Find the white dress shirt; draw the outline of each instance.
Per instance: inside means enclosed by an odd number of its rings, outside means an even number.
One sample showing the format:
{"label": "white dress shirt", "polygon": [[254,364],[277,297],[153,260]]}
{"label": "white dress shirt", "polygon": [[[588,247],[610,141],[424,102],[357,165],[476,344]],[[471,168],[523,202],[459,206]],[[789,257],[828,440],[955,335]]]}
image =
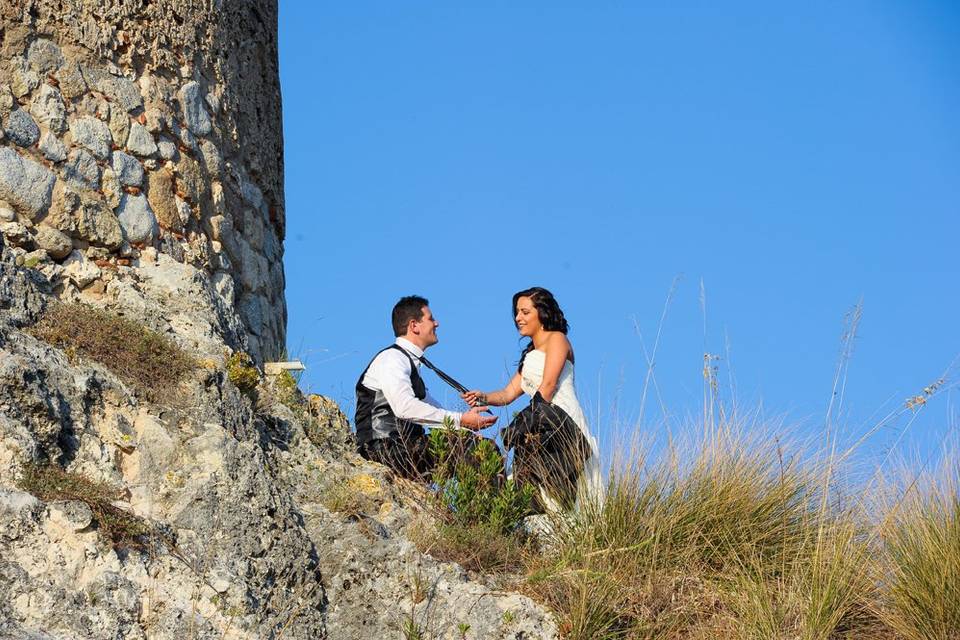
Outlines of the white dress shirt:
{"label": "white dress shirt", "polygon": [[[410,381],[411,371],[410,357],[396,349],[386,349],[374,358],[361,382],[366,387],[374,391],[381,390],[397,418],[420,424],[438,426],[444,423],[445,417],[453,420],[454,426],[459,427],[461,413],[445,410],[428,392],[423,400],[416,398]],[[421,349],[403,337],[398,337],[394,343],[410,354],[416,367],[420,370],[420,357],[424,354]]]}

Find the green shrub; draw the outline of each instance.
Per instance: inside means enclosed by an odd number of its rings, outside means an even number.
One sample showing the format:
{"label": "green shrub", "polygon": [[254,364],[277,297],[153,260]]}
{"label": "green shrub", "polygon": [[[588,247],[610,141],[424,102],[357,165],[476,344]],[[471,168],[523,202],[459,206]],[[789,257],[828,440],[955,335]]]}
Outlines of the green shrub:
{"label": "green shrub", "polygon": [[431,454],[437,462],[433,474],[439,500],[447,510],[451,523],[467,526],[485,525],[503,535],[510,534],[517,529],[521,521],[529,512],[534,490],[529,486],[519,487],[511,480],[505,478],[502,456],[492,441],[479,438],[470,432],[448,429],[432,429],[429,438],[429,446]]}
{"label": "green shrub", "polygon": [[138,394],[153,402],[175,402],[178,398],[176,390],[186,375],[198,366],[196,360],[169,338],[126,318],[81,304],[52,305],[40,321],[28,330],[34,336],[66,351],[69,358],[84,357],[101,364],[135,389]]}

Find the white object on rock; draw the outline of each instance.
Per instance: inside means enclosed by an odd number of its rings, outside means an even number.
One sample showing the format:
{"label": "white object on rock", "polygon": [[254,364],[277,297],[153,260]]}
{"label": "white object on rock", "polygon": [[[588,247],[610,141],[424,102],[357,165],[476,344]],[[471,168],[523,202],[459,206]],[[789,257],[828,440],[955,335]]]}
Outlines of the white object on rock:
{"label": "white object on rock", "polygon": [[272,362],[264,362],[264,371],[265,375],[280,375],[283,371],[292,372],[300,372],[305,370],[306,368],[301,361],[297,360],[292,361]]}

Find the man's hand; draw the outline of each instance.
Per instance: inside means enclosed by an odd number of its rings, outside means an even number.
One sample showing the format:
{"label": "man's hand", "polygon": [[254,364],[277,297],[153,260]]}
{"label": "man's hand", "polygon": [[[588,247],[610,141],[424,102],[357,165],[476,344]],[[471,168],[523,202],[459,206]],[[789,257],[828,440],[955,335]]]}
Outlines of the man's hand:
{"label": "man's hand", "polygon": [[461,415],[460,424],[463,427],[475,431],[491,426],[496,422],[497,417],[492,415],[481,415],[482,412],[488,411],[488,407],[480,406],[471,409]]}

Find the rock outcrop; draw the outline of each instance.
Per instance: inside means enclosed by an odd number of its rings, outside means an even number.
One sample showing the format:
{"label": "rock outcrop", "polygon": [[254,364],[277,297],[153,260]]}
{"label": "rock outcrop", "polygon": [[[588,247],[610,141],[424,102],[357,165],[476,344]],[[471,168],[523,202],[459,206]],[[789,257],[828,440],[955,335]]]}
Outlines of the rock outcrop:
{"label": "rock outcrop", "polygon": [[[476,582],[458,565],[436,561],[411,544],[408,533],[421,511],[414,485],[398,486],[383,467],[365,462],[352,452],[347,421],[332,402],[315,396],[308,414],[280,399],[268,383],[255,392],[241,392],[225,375],[226,337],[244,330],[235,311],[223,303],[209,274],[161,253],[145,251],[128,267],[118,267],[103,292],[86,287],[77,299],[152,328],[199,358],[200,366],[169,395],[177,400],[153,402],[106,366],[44,343],[26,331],[57,301],[54,285],[38,270],[16,265],[16,254],[5,246],[0,254],[0,638],[170,638],[345,638],[402,637],[413,630],[430,638],[484,638],[555,638],[557,632],[549,615],[529,599]],[[144,548],[115,547],[85,501],[68,497],[42,500],[23,486],[24,468],[47,465],[117,490],[111,504],[155,532]],[[362,502],[362,509],[337,507],[343,499]]]}
{"label": "rock outcrop", "polygon": [[[460,566],[435,560],[411,543],[409,533],[422,514],[417,488],[396,483],[383,468],[363,461],[351,451],[347,421],[331,401],[278,388],[254,371],[255,389],[238,387],[226,373],[230,354],[246,350],[257,364],[280,356],[286,335],[282,253],[284,218],[280,99],[276,63],[276,3],[271,0],[30,0],[0,3],[2,58],[0,62],[0,638],[60,639],[301,638],[556,638],[551,616],[527,598],[473,580]],[[61,304],[85,304],[147,328],[195,359],[191,372],[164,389],[138,387],[114,363],[88,358],[70,345],[40,340],[32,328]]]}

